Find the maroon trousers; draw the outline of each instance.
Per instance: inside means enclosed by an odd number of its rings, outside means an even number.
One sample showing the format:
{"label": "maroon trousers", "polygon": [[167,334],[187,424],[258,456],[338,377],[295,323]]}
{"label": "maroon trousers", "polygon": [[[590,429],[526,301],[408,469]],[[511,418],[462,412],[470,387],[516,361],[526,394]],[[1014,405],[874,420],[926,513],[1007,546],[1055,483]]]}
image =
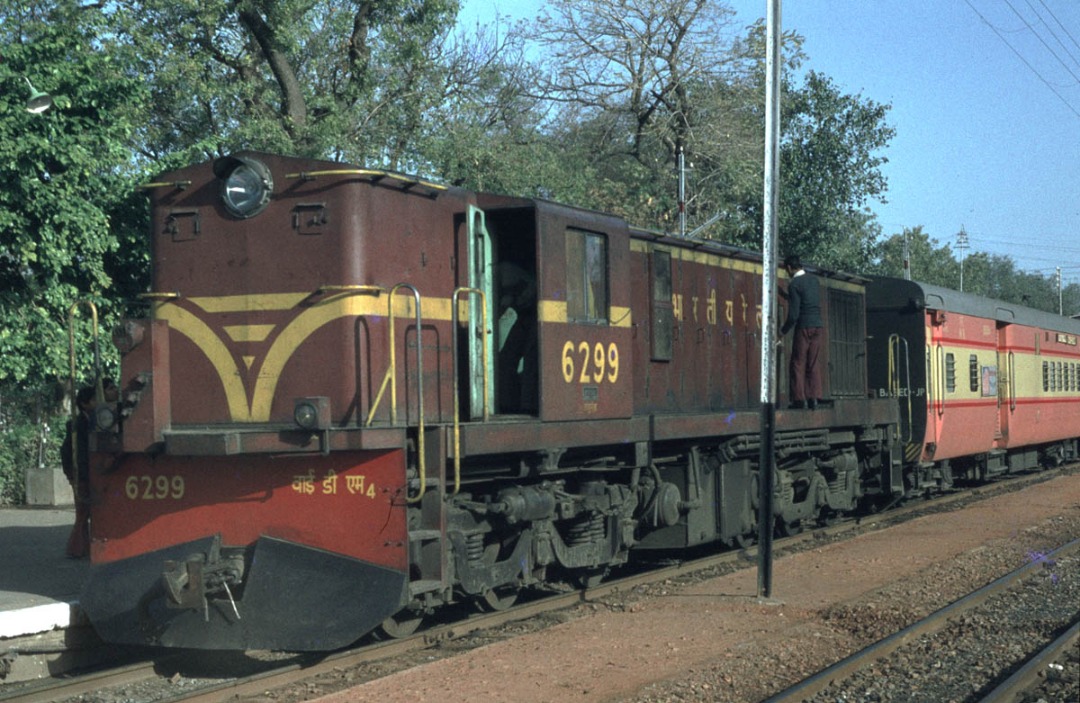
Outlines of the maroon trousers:
{"label": "maroon trousers", "polygon": [[823,328],[810,327],[795,330],[789,369],[790,393],[792,402],[802,402],[812,399],[816,400],[822,398],[822,378],[819,363],[820,351],[824,335]]}
{"label": "maroon trousers", "polygon": [[74,498],[75,512],[75,523],[69,537],[66,549],[67,556],[74,558],[82,558],[88,556],[90,547],[89,525],[91,513],[89,486],[87,482],[79,481],[73,484],[75,494]]}

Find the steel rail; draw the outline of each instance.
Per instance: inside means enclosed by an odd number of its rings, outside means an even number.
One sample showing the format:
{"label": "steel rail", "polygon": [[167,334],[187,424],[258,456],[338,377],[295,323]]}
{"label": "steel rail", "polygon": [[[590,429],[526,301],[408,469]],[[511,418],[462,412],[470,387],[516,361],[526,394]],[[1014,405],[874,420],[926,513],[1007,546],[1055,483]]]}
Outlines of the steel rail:
{"label": "steel rail", "polygon": [[1068,650],[1075,649],[1080,641],[1080,623],[1074,623],[1068,630],[1033,656],[1018,670],[1007,679],[981,699],[981,703],[1010,703],[1021,700],[1020,695],[1033,688],[1044,677],[1047,667],[1058,659]]}
{"label": "steel rail", "polygon": [[[768,698],[764,703],[800,703],[820,693],[834,683],[844,681],[857,672],[890,655],[904,645],[926,635],[934,634],[947,626],[951,618],[969,611],[985,603],[988,599],[1009,589],[1036,570],[1044,568],[1041,560],[1030,562],[984,586],[892,635],[884,638],[866,648],[856,652],[797,684]],[[1047,558],[1054,558],[1077,550],[1080,546],[1080,538],[1064,545],[1047,554]]]}
{"label": "steel rail", "polygon": [[41,683],[22,686],[11,692],[0,692],[0,703],[48,703],[67,698],[72,698],[107,688],[145,681],[156,676],[155,668],[159,665],[153,661],[144,661],[114,669],[77,676],[66,679],[50,679]]}

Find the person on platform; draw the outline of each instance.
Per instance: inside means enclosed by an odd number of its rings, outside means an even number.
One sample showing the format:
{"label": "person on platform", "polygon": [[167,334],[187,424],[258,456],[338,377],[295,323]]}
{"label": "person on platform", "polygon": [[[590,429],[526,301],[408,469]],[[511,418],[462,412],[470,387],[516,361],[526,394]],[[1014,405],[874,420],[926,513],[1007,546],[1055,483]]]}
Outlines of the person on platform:
{"label": "person on platform", "polygon": [[817,277],[806,272],[798,255],[790,254],[784,260],[784,268],[790,279],[785,297],[789,300],[787,317],[781,329],[783,335],[794,327],[794,337],[789,367],[790,393],[792,407],[816,409],[822,396],[822,378],[819,360],[825,337],[820,298],[820,285]]}
{"label": "person on platform", "polygon": [[80,389],[75,397],[78,413],[74,422],[68,421],[66,433],[61,449],[61,459],[63,470],[73,489],[75,508],[75,522],[67,544],[66,551],[68,558],[85,558],[89,552],[90,495],[89,486],[89,436],[94,424],[94,413],[96,406],[95,388],[89,386]]}

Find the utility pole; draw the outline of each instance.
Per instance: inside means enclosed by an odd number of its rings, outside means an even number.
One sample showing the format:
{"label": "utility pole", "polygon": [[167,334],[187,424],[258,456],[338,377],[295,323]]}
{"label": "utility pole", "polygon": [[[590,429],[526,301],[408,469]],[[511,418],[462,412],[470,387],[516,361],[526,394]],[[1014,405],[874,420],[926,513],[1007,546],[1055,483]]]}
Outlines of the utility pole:
{"label": "utility pole", "polygon": [[957,249],[961,252],[960,257],[960,292],[964,292],[964,268],[965,252],[968,247],[968,236],[962,224],[962,226],[957,238]]}
{"label": "utility pole", "polygon": [[903,233],[903,278],[906,280],[911,280],[910,252],[909,245],[908,231],[906,228]]}
{"label": "utility pole", "polygon": [[1059,265],[1056,269],[1058,287],[1059,307],[1059,315],[1063,315],[1062,278],[1062,270]]}
{"label": "utility pole", "polygon": [[773,498],[775,479],[774,465],[776,382],[776,317],[774,309],[777,298],[777,268],[779,204],[779,150],[781,85],[780,80],[782,34],[781,23],[781,0],[768,0],[767,13],[765,149],[764,172],[762,344],[761,349],[761,436],[758,471],[759,496],[758,509],[758,597],[770,598],[772,586],[772,542],[774,522]]}
{"label": "utility pole", "polygon": [[686,234],[685,190],[686,180],[684,146],[680,144],[677,150],[678,176],[678,203],[679,225],[679,236],[685,238]]}

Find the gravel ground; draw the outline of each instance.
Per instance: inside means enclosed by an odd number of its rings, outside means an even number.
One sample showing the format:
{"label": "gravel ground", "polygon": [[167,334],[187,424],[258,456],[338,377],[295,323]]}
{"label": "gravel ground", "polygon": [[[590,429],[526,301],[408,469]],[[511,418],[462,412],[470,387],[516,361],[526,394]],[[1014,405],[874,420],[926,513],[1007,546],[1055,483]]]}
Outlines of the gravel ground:
{"label": "gravel ground", "polygon": [[[829,606],[820,612],[821,629],[814,634],[823,646],[810,649],[794,642],[774,639],[750,645],[748,654],[731,656],[715,666],[689,671],[686,677],[649,686],[638,695],[619,699],[627,703],[671,703],[719,701],[761,701],[855,651],[894,633],[1061,544],[1080,537],[1080,514],[1067,516],[1055,518],[1008,539],[981,546],[894,583],[854,601]],[[940,638],[903,647],[892,666],[874,671],[862,692],[841,691],[814,699],[815,703],[880,702],[942,703],[980,700],[974,693],[1011,672],[1008,667],[1055,637],[1063,624],[1075,620],[1080,602],[1080,563],[1076,557],[1061,560],[1024,583],[1021,599],[996,599],[998,606],[992,613],[967,616]],[[1043,703],[1074,703],[1080,699],[1080,673],[1075,665],[1071,671],[1061,671]],[[938,675],[941,688],[929,688],[930,675],[952,672],[961,677],[948,684]]]}
{"label": "gravel ground", "polygon": [[[1042,567],[1008,591],[989,599],[979,607],[955,618],[944,629],[902,647],[884,660],[810,699],[814,703],[921,701],[957,701],[978,700],[1072,624],[1080,607],[1080,559],[1075,555],[1053,560],[1041,552],[1030,552],[1028,558]],[[1047,701],[1080,701],[1080,682],[1074,679],[1071,689],[1063,677],[1054,676],[1060,687],[1046,694],[1054,696]]]}
{"label": "gravel ground", "polygon": [[1072,648],[1065,651],[1064,655],[1048,668],[1040,684],[1034,689],[1028,692],[1018,703],[1055,703],[1059,701],[1066,701],[1073,703],[1080,699],[1080,648]]}

